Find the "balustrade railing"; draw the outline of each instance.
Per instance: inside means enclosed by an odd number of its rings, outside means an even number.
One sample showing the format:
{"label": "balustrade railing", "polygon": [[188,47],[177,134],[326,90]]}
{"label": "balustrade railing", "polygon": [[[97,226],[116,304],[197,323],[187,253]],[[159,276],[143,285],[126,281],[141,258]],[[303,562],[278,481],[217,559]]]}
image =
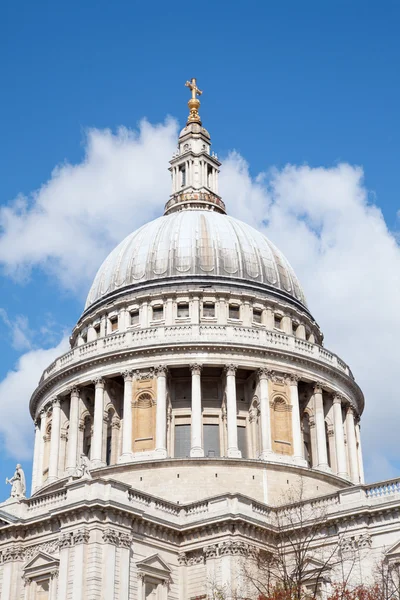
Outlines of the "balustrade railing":
{"label": "balustrade railing", "polygon": [[228,344],[237,344],[262,347],[264,349],[272,348],[295,353],[310,357],[332,366],[352,377],[352,373],[347,365],[334,354],[318,345],[288,335],[283,332],[228,325],[201,324],[201,325],[184,324],[172,326],[160,326],[114,333],[99,339],[74,348],[57,359],[44,371],[41,382],[58,371],[84,358],[108,353],[116,349],[144,348],[155,345],[178,344],[183,340],[195,343],[220,343],[224,341]]}

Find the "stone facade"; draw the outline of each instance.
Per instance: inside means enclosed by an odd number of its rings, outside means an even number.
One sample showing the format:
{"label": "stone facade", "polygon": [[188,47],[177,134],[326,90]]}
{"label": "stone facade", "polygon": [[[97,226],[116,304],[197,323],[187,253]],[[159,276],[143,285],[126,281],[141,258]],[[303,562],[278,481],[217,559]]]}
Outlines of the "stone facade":
{"label": "stone facade", "polygon": [[[186,600],[211,596],[213,584],[229,590],[243,584],[240,565],[264,552],[275,552],[277,524],[287,511],[289,492],[301,489],[300,503],[315,520],[322,509],[326,526],[313,541],[315,551],[337,544],[342,556],[358,556],[352,579],[366,582],[378,560],[397,561],[400,544],[400,484],[395,481],[369,486],[364,483],[360,428],[364,399],[349,367],[336,355],[323,347],[323,333],[307,308],[299,283],[284,257],[261,234],[225,215],[225,205],[218,195],[218,159],[210,153],[210,137],[191,106],[191,118],[180,137],[178,150],[171,162],[173,192],[164,216],[147,226],[148,235],[134,234],[110,255],[95,278],[84,313],[71,334],[71,349],[47,368],[31,398],[30,411],[36,428],[31,498],[11,498],[0,509],[0,587],[2,600],[67,600],[71,599]],[[324,580],[325,587],[336,578],[334,567]]]}

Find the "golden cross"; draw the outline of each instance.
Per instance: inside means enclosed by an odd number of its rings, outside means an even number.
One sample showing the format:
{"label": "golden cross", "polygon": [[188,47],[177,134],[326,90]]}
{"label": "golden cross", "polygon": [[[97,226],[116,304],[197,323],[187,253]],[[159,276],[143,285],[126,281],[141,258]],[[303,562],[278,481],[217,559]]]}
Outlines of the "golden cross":
{"label": "golden cross", "polygon": [[187,87],[191,90],[192,94],[192,99],[196,99],[196,95],[200,96],[201,94],[202,96],[202,91],[198,88],[196,82],[196,78],[192,78],[191,81],[187,81],[185,85]]}

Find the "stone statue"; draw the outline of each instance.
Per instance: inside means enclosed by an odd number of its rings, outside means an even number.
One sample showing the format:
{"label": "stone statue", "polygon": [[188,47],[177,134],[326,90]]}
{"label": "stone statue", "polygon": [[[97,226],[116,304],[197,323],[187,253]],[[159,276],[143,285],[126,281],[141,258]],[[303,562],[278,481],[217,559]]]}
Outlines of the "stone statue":
{"label": "stone statue", "polygon": [[92,478],[90,472],[90,461],[88,457],[84,454],[82,453],[80,456],[80,462],[76,469],[75,477],[81,478],[85,477],[90,479]]}
{"label": "stone statue", "polygon": [[11,479],[6,478],[6,484],[12,484],[11,493],[11,498],[25,498],[26,488],[25,475],[23,470],[20,464],[17,463],[15,473]]}

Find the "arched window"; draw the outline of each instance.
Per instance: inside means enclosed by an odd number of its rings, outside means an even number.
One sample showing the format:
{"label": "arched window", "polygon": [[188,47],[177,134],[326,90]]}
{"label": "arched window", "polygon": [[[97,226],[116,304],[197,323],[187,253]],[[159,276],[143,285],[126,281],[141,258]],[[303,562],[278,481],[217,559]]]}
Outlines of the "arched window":
{"label": "arched window", "polygon": [[136,452],[151,450],[155,449],[155,403],[152,395],[148,392],[141,392],[135,400],[133,407],[133,428],[134,434],[133,450]]}
{"label": "arched window", "polygon": [[292,439],[291,416],[291,408],[283,397],[277,396],[273,402],[273,428],[272,426],[273,434],[273,451],[279,454],[291,455],[293,453],[292,448]]}

